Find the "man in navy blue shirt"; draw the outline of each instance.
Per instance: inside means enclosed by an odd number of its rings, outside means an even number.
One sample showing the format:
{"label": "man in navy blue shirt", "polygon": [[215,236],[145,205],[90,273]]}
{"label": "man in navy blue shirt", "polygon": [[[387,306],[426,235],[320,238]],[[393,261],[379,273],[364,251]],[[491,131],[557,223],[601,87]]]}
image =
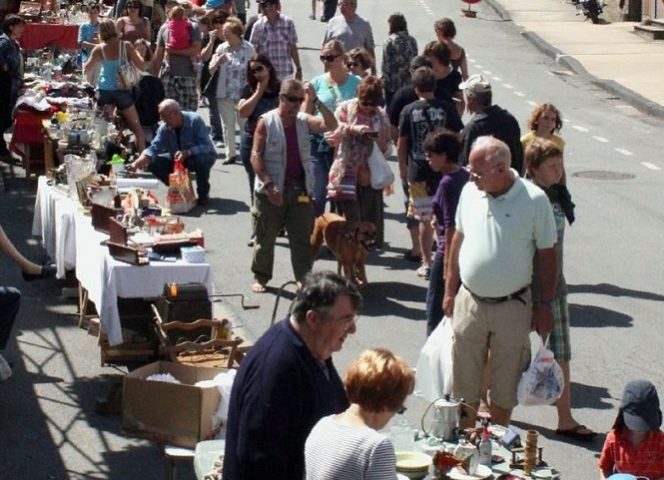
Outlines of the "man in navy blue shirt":
{"label": "man in navy blue shirt", "polygon": [[321,417],[342,412],[349,404],[340,378],[331,360],[332,353],[340,350],[347,336],[356,332],[356,315],[362,299],[356,288],[342,277],[331,272],[316,272],[307,274],[292,306],[290,316],[270,328],[257,342],[243,361],[235,379],[230,399],[223,470],[223,480],[291,480],[304,478],[304,445],[309,432]]}
{"label": "man in navy blue shirt", "polygon": [[208,128],[202,118],[196,112],[182,111],[177,101],[170,99],[166,99],[159,104],[159,114],[162,121],[152,142],[131,165],[131,169],[147,169],[168,186],[169,176],[173,171],[173,161],[182,161],[187,169],[196,173],[198,203],[204,205],[209,200],[210,182],[209,184],[210,171],[216,159],[216,150],[210,138]]}

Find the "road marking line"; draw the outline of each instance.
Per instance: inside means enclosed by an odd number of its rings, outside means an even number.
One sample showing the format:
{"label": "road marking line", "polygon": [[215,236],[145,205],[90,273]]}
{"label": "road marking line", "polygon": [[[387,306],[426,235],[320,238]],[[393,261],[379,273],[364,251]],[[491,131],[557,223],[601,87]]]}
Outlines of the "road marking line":
{"label": "road marking line", "polygon": [[661,170],[661,168],[651,163],[647,162],[641,162],[642,165],[652,170]]}
{"label": "road marking line", "polygon": [[574,125],[573,128],[581,132],[588,132],[588,129],[584,127],[578,125]]}
{"label": "road marking line", "polygon": [[487,70],[482,70],[483,73],[487,75],[491,75],[492,73],[491,71]]}
{"label": "road marking line", "polygon": [[505,83],[504,82],[503,87],[509,89],[513,89],[513,86],[510,84]]}
{"label": "road marking line", "polygon": [[530,100],[528,100],[527,103],[531,106],[537,106],[538,104],[537,102]]}
{"label": "road marking line", "polygon": [[524,97],[525,95],[525,93],[518,91],[514,91],[513,93],[518,96],[520,97]]}
{"label": "road marking line", "polygon": [[626,149],[622,148],[615,148],[615,152],[616,151],[626,156],[633,156],[633,153]]}
{"label": "road marking line", "polygon": [[608,143],[609,141],[609,140],[603,137],[599,136],[593,136],[593,138],[599,142],[604,143]]}

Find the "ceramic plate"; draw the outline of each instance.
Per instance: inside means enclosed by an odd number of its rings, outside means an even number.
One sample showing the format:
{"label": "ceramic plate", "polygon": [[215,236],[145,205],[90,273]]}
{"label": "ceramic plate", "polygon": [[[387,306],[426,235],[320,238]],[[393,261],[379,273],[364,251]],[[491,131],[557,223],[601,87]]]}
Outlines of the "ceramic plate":
{"label": "ceramic plate", "polygon": [[453,468],[448,474],[449,478],[453,480],[479,480],[488,479],[492,477],[492,472],[490,468],[483,465],[479,465],[474,475],[470,475],[464,472],[457,467]]}
{"label": "ceramic plate", "polygon": [[432,458],[428,455],[420,452],[410,451],[398,451],[396,454],[396,469],[403,472],[412,472],[427,471],[432,462]]}

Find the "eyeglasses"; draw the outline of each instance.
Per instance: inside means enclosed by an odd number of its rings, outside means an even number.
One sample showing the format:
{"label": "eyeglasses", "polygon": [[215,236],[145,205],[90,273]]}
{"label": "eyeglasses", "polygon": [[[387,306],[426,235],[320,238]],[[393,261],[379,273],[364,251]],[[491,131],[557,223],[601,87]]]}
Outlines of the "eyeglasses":
{"label": "eyeglasses", "polygon": [[494,167],[490,169],[483,173],[477,173],[474,171],[469,171],[470,180],[473,181],[480,181],[482,180],[489,175],[493,174],[494,173],[498,170],[498,167]]}
{"label": "eyeglasses", "polygon": [[322,55],[318,58],[323,62],[332,62],[341,55],[337,54],[337,55],[330,54],[328,55]]}
{"label": "eyeglasses", "polygon": [[283,94],[279,95],[284,99],[292,103],[295,103],[300,104],[304,102],[304,97],[291,96]]}
{"label": "eyeglasses", "polygon": [[407,411],[407,407],[403,406],[401,406],[396,412],[396,414],[402,415],[403,414]]}
{"label": "eyeglasses", "polygon": [[263,71],[266,68],[262,65],[258,65],[253,68],[250,69],[250,72],[253,74],[259,73]]}

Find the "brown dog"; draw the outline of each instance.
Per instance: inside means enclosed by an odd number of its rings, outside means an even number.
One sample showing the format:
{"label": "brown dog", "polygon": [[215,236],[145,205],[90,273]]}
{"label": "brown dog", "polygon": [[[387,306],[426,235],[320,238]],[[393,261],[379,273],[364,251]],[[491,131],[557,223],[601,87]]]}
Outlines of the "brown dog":
{"label": "brown dog", "polygon": [[369,249],[375,242],[376,228],[372,222],[347,222],[345,218],[333,213],[325,213],[316,219],[311,237],[311,243],[315,259],[318,255],[321,247],[324,242],[336,257],[338,264],[338,273],[341,274],[342,267],[345,278],[357,286],[364,286],[367,282],[365,266]]}

